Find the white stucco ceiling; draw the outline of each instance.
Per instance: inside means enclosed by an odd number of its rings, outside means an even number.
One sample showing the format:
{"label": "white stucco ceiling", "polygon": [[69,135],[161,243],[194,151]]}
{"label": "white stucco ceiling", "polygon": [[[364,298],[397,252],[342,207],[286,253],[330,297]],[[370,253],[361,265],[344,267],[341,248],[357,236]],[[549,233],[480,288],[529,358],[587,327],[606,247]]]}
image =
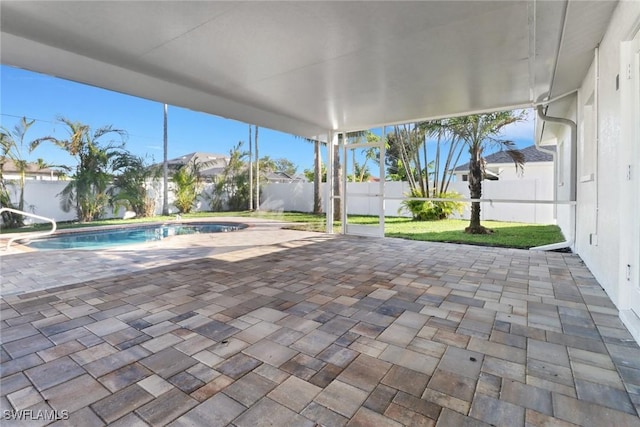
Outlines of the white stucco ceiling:
{"label": "white stucco ceiling", "polygon": [[0,59],[3,63],[138,96],[309,137],[323,134],[330,130],[359,130],[385,124],[531,104],[549,92],[556,95],[577,88],[589,67],[593,47],[599,42],[616,3],[611,1],[532,1],[314,2],[104,1],[5,1],[0,2]]}

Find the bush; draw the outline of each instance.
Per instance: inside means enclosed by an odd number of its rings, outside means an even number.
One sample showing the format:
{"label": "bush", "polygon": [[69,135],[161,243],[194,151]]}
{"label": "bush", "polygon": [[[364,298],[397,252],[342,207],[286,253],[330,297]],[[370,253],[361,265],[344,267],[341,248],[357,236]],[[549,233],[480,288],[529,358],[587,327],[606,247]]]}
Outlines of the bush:
{"label": "bush", "polygon": [[[462,214],[464,207],[464,203],[455,201],[440,201],[404,200],[401,204],[399,213],[403,211],[411,213],[414,220],[419,221],[432,221],[446,219],[455,213]],[[461,198],[460,194],[453,192],[441,193],[438,198],[458,199]],[[415,189],[404,196],[418,198],[425,197],[420,189]]]}

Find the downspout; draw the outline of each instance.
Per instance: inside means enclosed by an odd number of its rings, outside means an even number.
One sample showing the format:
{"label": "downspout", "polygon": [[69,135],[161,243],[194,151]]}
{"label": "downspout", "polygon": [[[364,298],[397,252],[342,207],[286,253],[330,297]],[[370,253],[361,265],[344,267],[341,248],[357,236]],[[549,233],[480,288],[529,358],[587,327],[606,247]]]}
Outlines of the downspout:
{"label": "downspout", "polygon": [[[537,114],[541,121],[561,124],[569,127],[571,136],[571,161],[569,194],[571,201],[576,201],[576,190],[577,170],[576,166],[577,156],[577,126],[575,122],[571,120],[563,118],[547,116],[543,111],[543,107],[540,103],[537,107]],[[558,243],[530,248],[530,250],[544,251],[562,249],[573,246],[577,230],[575,216],[574,214],[573,222],[574,228],[573,235],[570,241],[566,241]],[[536,149],[542,152],[551,153],[550,151],[540,147],[537,139],[535,142]],[[556,198],[556,194],[554,190],[554,201]],[[554,154],[554,159],[555,161],[555,152]]]}
{"label": "downspout", "polygon": [[[534,145],[537,151],[542,153],[551,155],[553,159],[554,171],[554,176],[553,201],[557,203],[557,183],[558,175],[556,166],[557,156],[557,151],[545,148],[540,145],[541,141],[535,138],[534,139]],[[557,215],[557,204],[554,204],[554,219]]]}
{"label": "downspout", "polygon": [[[595,229],[594,233],[598,237],[599,221],[599,180],[600,182],[599,167],[600,162],[599,159],[599,124],[598,120],[599,104],[599,44],[594,51],[594,66],[595,70],[594,83],[594,120],[595,160]],[[597,239],[595,244],[597,246]]]}

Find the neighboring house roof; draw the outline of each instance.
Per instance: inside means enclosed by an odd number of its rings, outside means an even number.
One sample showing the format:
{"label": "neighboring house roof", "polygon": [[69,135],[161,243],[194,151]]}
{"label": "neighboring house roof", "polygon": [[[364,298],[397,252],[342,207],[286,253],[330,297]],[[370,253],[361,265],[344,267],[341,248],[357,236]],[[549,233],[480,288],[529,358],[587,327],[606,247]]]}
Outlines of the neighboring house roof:
{"label": "neighboring house roof", "polygon": [[298,175],[291,176],[283,172],[276,171],[274,172],[270,172],[266,173],[266,180],[269,182],[277,182],[282,183],[291,182],[306,181],[306,177]]}
{"label": "neighboring house roof", "polygon": [[[544,152],[538,151],[534,145],[518,150],[524,155],[525,164],[547,162],[552,162],[554,157],[550,154]],[[504,151],[500,151],[484,157],[486,165],[501,164],[513,164],[513,161],[509,155]],[[468,163],[455,167],[454,171],[457,172],[468,171]],[[555,151],[555,146],[545,147],[548,150]]]}
{"label": "neighboring house roof", "polygon": [[172,159],[168,160],[169,168],[173,170],[177,169],[181,166],[185,165],[194,161],[198,164],[203,166],[200,171],[201,175],[207,177],[215,176],[221,174],[227,164],[229,158],[223,154],[210,153],[204,152],[194,152]]}
{"label": "neighboring house roof", "polygon": [[[39,168],[37,163],[27,163],[27,167],[25,171],[26,176],[46,176],[57,175],[58,171],[50,168]],[[2,170],[4,174],[19,174],[20,172],[14,161],[6,158],[2,160]]]}

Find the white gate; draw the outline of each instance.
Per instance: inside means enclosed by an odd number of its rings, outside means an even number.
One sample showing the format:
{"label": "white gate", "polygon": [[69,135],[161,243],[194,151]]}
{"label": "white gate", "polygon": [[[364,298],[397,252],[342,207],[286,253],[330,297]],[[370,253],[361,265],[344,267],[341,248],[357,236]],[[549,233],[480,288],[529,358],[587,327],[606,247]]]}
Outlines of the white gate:
{"label": "white gate", "polygon": [[[342,212],[342,222],[345,234],[375,237],[384,237],[384,222],[385,218],[384,199],[385,178],[384,169],[385,147],[384,140],[374,144],[368,143],[343,144],[343,165],[342,190],[344,204]],[[347,184],[349,177],[347,173],[348,165],[352,165],[352,177],[356,177],[356,159],[358,154],[365,150],[373,150],[380,166],[379,171],[373,171],[379,175],[379,181],[371,183],[364,192],[351,190]],[[361,216],[356,223],[350,211],[350,206],[364,203],[369,204],[370,210],[376,215],[363,221]]]}

